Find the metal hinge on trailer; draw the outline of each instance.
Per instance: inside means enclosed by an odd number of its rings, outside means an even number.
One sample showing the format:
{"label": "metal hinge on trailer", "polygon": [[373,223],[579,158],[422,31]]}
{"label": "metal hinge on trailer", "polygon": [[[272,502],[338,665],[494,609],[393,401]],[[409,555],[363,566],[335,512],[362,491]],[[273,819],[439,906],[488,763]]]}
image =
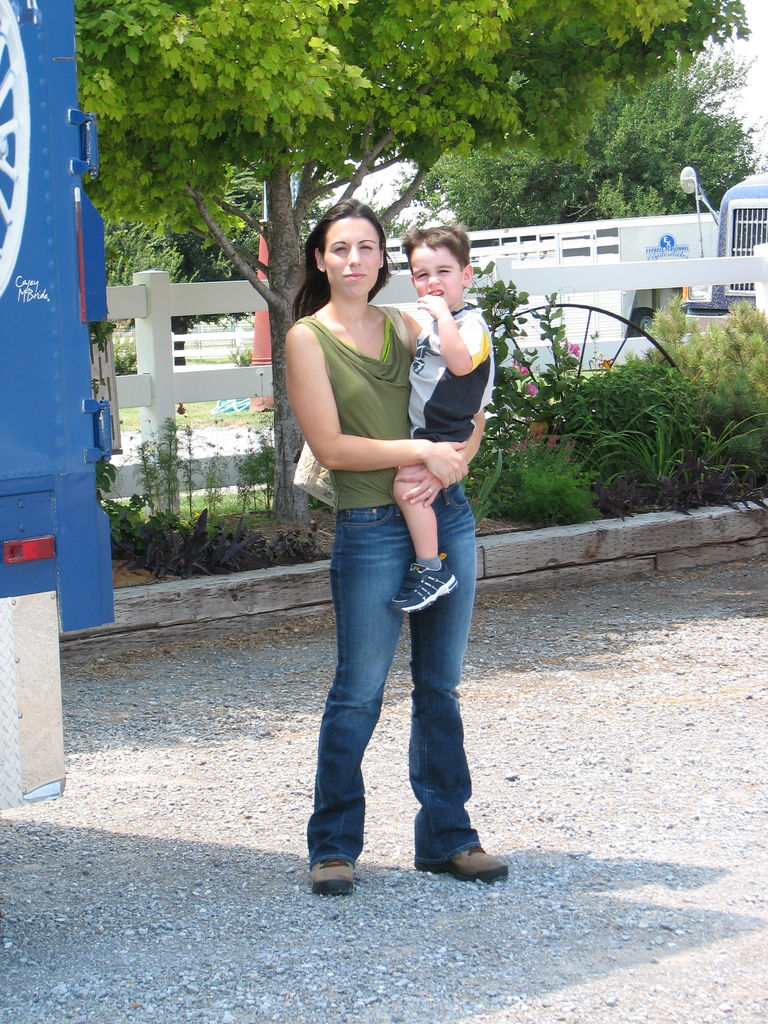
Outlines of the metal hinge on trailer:
{"label": "metal hinge on trailer", "polygon": [[16,9],[17,19],[20,25],[28,23],[36,26],[40,24],[42,16],[38,7],[37,0],[12,0],[12,6]]}
{"label": "metal hinge on trailer", "polygon": [[91,398],[83,400],[83,412],[93,417],[94,445],[83,450],[86,463],[93,463],[103,460],[108,461],[112,454],[110,401]]}
{"label": "metal hinge on trailer", "polygon": [[91,112],[87,113],[75,108],[69,110],[69,123],[78,126],[80,130],[80,158],[70,160],[71,173],[77,175],[89,174],[92,178],[98,176],[99,168],[99,159],[97,125],[97,115]]}

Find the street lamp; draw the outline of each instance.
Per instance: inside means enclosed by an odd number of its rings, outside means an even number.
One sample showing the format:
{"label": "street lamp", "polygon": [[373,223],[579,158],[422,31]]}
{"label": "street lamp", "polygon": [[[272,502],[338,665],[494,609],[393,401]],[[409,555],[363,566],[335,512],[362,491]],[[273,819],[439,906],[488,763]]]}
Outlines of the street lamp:
{"label": "street lamp", "polygon": [[687,194],[693,194],[695,198],[699,230],[701,256],[704,256],[703,240],[701,222],[701,203],[703,203],[712,215],[716,225],[720,225],[717,211],[712,207],[700,184],[696,169],[692,166],[685,166],[680,173],[680,187]]}

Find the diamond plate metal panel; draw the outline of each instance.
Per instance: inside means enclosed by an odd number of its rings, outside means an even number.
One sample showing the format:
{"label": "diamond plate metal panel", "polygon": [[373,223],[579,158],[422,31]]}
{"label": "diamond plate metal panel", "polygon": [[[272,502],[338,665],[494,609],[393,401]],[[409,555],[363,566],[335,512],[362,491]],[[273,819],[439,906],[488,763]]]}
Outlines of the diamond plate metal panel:
{"label": "diamond plate metal panel", "polygon": [[61,698],[57,605],[55,591],[0,600],[0,810],[60,795],[64,785],[64,758]]}
{"label": "diamond plate metal panel", "polygon": [[58,611],[55,591],[18,597],[13,606],[15,664],[19,723],[22,792],[25,802],[60,795],[64,777],[64,758],[60,676]]}

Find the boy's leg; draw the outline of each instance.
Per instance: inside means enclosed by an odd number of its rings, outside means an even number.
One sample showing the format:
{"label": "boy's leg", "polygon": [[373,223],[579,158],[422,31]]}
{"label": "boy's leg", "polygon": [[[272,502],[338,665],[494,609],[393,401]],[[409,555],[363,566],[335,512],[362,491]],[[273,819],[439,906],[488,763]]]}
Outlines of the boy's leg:
{"label": "boy's leg", "polygon": [[431,506],[425,506],[420,503],[414,504],[404,499],[404,494],[413,488],[413,483],[403,483],[396,480],[393,487],[393,495],[406,523],[414,548],[416,560],[426,565],[426,560],[438,558],[438,541],[436,516]]}
{"label": "boy's leg", "polygon": [[457,580],[440,554],[438,548],[437,522],[433,507],[420,504],[412,504],[403,498],[403,494],[411,488],[411,484],[401,484],[396,481],[393,490],[393,494],[405,521],[414,547],[415,559],[408,572],[399,591],[390,604],[391,608],[406,612],[419,611],[455,589]]}

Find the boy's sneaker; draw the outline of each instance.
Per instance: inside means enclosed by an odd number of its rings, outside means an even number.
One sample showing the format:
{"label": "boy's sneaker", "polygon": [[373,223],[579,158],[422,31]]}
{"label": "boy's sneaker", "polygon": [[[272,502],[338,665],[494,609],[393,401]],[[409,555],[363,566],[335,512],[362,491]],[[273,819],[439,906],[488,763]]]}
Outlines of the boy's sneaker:
{"label": "boy's sneaker", "polygon": [[443,560],[439,570],[434,570],[415,563],[411,565],[399,593],[390,601],[390,607],[403,612],[415,612],[427,607],[456,588],[457,580]]}

